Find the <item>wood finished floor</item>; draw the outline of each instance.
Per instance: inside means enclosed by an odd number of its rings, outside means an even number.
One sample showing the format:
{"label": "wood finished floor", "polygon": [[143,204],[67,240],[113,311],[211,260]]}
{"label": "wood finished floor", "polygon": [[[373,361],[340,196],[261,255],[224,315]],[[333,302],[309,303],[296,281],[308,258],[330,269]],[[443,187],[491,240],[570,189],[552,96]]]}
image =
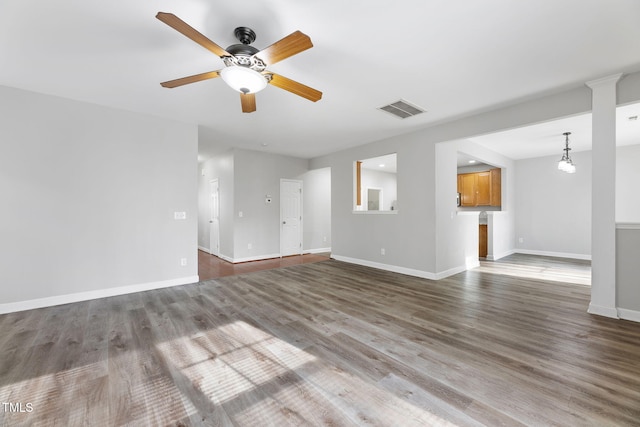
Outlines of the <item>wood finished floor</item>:
{"label": "wood finished floor", "polygon": [[0,412],[1,425],[133,425],[204,425],[267,426],[304,425],[448,426],[639,425],[640,416],[640,324],[586,314],[590,288],[580,285],[489,273],[479,268],[435,282],[330,260],[234,276],[194,284],[0,316],[0,402],[33,404],[31,413]]}
{"label": "wood finished floor", "polygon": [[296,255],[279,258],[275,258],[241,263],[231,263],[198,249],[198,272],[200,280],[203,281],[223,277],[276,268],[280,268],[295,265],[323,261],[328,260],[330,253]]}

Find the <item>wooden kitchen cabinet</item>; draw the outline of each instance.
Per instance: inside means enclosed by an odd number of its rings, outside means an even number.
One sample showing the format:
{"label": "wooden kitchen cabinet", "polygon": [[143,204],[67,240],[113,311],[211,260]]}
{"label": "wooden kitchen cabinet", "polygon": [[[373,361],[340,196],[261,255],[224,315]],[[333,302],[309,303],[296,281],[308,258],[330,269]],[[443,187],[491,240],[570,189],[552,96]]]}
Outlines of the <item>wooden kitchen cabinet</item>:
{"label": "wooden kitchen cabinet", "polygon": [[476,206],[476,195],[477,179],[475,174],[458,174],[458,191],[460,195],[461,206]]}
{"label": "wooden kitchen cabinet", "polygon": [[486,172],[482,172],[476,173],[477,178],[476,195],[476,206],[491,206],[491,179],[490,172],[488,171]]}
{"label": "wooden kitchen cabinet", "polygon": [[486,224],[479,224],[479,257],[486,258],[488,253],[488,230]]}
{"label": "wooden kitchen cabinet", "polygon": [[495,168],[488,171],[460,174],[458,176],[458,191],[460,194],[460,205],[464,207],[489,206],[501,206],[501,172],[499,168]]}

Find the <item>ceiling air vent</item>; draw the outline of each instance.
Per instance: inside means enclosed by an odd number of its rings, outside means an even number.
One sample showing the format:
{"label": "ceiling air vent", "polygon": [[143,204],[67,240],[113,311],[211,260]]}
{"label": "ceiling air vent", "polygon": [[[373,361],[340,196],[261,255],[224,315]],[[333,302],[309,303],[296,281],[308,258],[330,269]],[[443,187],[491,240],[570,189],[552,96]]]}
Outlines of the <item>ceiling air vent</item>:
{"label": "ceiling air vent", "polygon": [[389,113],[399,118],[403,119],[417,115],[425,112],[426,110],[412,104],[411,104],[404,100],[400,100],[385,106],[379,107],[378,109]]}

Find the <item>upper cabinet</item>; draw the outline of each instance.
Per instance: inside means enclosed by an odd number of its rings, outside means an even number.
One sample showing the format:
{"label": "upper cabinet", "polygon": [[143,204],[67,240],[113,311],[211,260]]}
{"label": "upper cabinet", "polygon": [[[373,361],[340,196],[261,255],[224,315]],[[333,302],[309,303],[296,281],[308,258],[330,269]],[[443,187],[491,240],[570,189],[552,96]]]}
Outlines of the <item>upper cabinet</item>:
{"label": "upper cabinet", "polygon": [[460,194],[460,205],[464,207],[489,206],[501,206],[501,170],[497,168],[487,171],[471,173],[458,174],[458,191]]}

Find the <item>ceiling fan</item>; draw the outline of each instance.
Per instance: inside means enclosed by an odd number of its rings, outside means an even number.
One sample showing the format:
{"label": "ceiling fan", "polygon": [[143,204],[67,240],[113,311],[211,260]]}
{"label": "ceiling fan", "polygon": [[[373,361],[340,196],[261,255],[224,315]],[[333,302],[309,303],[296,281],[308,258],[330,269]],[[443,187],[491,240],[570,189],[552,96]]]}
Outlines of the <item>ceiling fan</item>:
{"label": "ceiling fan", "polygon": [[231,87],[240,93],[242,112],[247,113],[256,111],[256,104],[255,93],[265,88],[268,83],[315,102],[321,99],[322,92],[267,70],[266,67],[313,47],[309,37],[298,30],[260,51],[251,45],[256,38],[255,32],[247,27],[239,27],[235,29],[235,36],[241,42],[224,49],[203,35],[176,16],[170,13],[158,12],[156,18],[202,46],[221,58],[224,62],[225,68],[160,83],[163,87],[172,88],[209,79],[220,77]]}

